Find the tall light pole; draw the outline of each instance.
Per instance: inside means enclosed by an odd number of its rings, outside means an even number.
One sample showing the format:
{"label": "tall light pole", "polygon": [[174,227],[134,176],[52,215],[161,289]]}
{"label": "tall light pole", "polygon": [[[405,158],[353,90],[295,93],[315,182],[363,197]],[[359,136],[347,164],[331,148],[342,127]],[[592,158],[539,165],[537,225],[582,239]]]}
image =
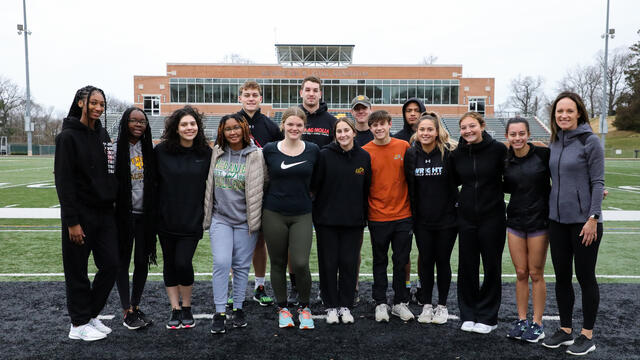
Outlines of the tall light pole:
{"label": "tall light pole", "polygon": [[608,116],[607,95],[608,67],[608,41],[609,37],[614,38],[615,36],[615,29],[609,29],[609,0],[607,0],[606,25],[605,33],[602,36],[605,40],[604,58],[603,73],[603,87],[602,106],[600,124],[599,128],[601,136],[601,141],[603,149],[604,151],[605,147],[605,142],[607,132],[608,134],[607,114]]}
{"label": "tall light pole", "polygon": [[30,98],[30,84],[29,71],[28,48],[28,35],[32,34],[28,29],[27,25],[26,4],[26,0],[23,0],[24,21],[24,25],[18,24],[17,27],[19,36],[24,32],[25,52],[26,76],[26,101],[25,110],[24,127],[27,134],[27,150],[28,156],[32,156],[32,137],[33,127],[31,123],[30,110],[31,105]]}

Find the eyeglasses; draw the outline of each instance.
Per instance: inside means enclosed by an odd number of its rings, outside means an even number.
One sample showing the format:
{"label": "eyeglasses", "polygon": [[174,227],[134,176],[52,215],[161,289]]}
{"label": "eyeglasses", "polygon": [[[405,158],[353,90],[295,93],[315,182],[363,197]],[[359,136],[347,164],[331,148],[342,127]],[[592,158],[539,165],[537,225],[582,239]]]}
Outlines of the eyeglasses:
{"label": "eyeglasses", "polygon": [[232,127],[227,127],[223,128],[223,131],[226,132],[237,131],[242,129],[241,126],[237,125],[236,125]]}
{"label": "eyeglasses", "polygon": [[147,121],[145,120],[131,119],[127,122],[132,123],[138,125],[147,125]]}

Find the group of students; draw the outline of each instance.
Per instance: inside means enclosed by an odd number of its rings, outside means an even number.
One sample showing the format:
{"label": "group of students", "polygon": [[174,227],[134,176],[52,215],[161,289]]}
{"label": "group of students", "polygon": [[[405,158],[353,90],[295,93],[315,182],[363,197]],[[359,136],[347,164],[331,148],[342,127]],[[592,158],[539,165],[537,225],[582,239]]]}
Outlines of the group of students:
{"label": "group of students", "polygon": [[[254,299],[265,306],[273,302],[263,289],[267,250],[271,266],[271,278],[280,328],[296,326],[290,307],[298,304],[298,328],[311,330],[315,326],[309,306],[311,283],[309,261],[314,227],[316,233],[321,296],[329,324],[355,322],[350,310],[356,298],[364,227],[369,228],[373,258],[373,296],[376,322],[389,322],[389,312],[405,321],[416,318],[407,305],[411,294],[406,287],[413,234],[419,251],[418,270],[421,286],[416,299],[423,307],[417,322],[441,324],[448,320],[447,299],[451,281],[450,259],[455,240],[459,238],[458,301],[462,330],[485,334],[495,329],[501,300],[501,261],[506,235],[517,276],[516,293],[518,316],[507,336],[534,342],[544,339],[543,345],[553,348],[568,344],[570,354],[585,354],[595,349],[592,334],[600,296],[594,270],[602,234],[601,204],[604,192],[604,155],[597,137],[592,133],[582,99],[574,93],[562,92],[552,104],[549,149],[528,143],[529,123],[523,118],[510,119],[505,128],[509,148],[489,136],[483,116],[472,111],[460,117],[460,142],[451,139],[438,115],[426,110],[420,99],[410,98],[403,106],[404,129],[391,137],[391,116],[385,110],[373,111],[367,96],[355,96],[350,107],[355,121],[331,116],[322,102],[321,80],[307,76],[300,89],[302,105],[284,110],[280,127],[260,112],[261,92],[259,84],[249,80],[239,90],[240,112],[221,117],[213,149],[205,138],[201,113],[187,105],[168,116],[160,144],[153,148],[148,120],[142,109],[130,108],[122,116],[117,144],[112,144],[99,119],[105,108],[104,92],[91,86],[79,89],[56,142],[55,179],[61,206],[63,261],[71,326],[69,338],[97,341],[112,331],[97,319],[114,283],[118,286],[126,328],[138,329],[152,322],[138,307],[150,264],[155,263],[155,238],[157,233],[162,248],[164,282],[172,310],[166,328],[175,329],[195,327],[190,305],[194,277],[192,258],[204,230],[209,230],[213,260],[213,297],[215,308],[211,333],[225,333],[227,325],[227,305],[232,304],[231,322],[234,328],[248,326],[242,309],[252,260],[256,274]],[[549,243],[556,277],[556,291],[561,327],[547,339],[541,322],[547,295],[543,272]],[[572,273],[573,262],[582,292],[583,329],[575,340],[572,331],[573,294]],[[387,305],[389,246],[392,250],[392,306]],[[87,277],[87,259],[92,251],[98,270],[92,285]],[[135,247],[133,285],[129,299],[128,267]],[[533,319],[528,321],[529,277],[532,281]],[[433,306],[434,266],[437,270],[438,302]],[[287,268],[297,297],[287,296]],[[232,271],[232,296],[228,296],[228,279]],[[482,258],[484,279],[480,285],[479,266]],[[505,210],[504,193],[511,194]]]}

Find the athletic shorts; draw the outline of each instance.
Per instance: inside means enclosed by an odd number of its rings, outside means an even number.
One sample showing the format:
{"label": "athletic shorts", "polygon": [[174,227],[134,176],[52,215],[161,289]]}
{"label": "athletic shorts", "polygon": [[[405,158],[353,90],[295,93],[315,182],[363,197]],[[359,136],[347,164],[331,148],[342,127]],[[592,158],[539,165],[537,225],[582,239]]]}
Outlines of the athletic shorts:
{"label": "athletic shorts", "polygon": [[512,234],[518,237],[525,239],[533,237],[537,237],[539,236],[548,234],[548,230],[546,229],[534,230],[536,231],[528,232],[522,231],[507,227],[507,232]]}

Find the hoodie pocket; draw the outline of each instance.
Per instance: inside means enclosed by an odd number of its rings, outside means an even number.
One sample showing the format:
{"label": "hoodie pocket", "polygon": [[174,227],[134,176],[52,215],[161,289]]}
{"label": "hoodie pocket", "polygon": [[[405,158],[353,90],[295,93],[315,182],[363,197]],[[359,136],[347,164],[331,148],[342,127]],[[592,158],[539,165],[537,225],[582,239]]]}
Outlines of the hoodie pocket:
{"label": "hoodie pocket", "polygon": [[581,196],[580,191],[576,190],[577,197],[578,203],[578,207],[580,211],[580,214],[584,214],[588,212],[590,204],[587,201],[587,197],[583,195],[584,196]]}

